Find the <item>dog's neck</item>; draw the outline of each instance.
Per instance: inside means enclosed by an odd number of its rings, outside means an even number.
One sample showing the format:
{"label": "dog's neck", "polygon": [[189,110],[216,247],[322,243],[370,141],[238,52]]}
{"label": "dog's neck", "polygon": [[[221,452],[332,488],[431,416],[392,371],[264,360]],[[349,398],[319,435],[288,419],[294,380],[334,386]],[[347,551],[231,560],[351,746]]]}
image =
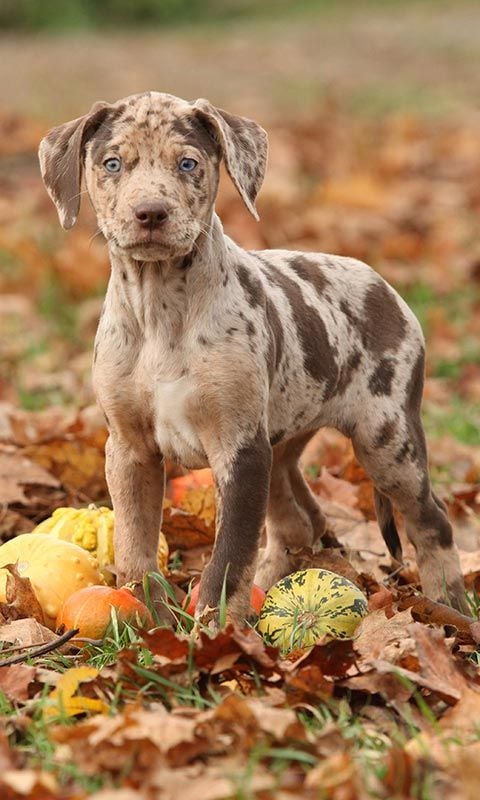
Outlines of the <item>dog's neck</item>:
{"label": "dog's neck", "polygon": [[214,212],[210,221],[195,242],[192,250],[189,254],[169,260],[140,262],[134,259],[126,252],[113,244],[109,246],[112,273],[107,294],[107,303],[115,305],[115,314],[127,316],[142,329],[157,323],[161,311],[166,315],[176,319],[177,325],[184,316],[211,310],[213,300],[218,303],[224,286],[229,257],[227,240],[218,216]]}

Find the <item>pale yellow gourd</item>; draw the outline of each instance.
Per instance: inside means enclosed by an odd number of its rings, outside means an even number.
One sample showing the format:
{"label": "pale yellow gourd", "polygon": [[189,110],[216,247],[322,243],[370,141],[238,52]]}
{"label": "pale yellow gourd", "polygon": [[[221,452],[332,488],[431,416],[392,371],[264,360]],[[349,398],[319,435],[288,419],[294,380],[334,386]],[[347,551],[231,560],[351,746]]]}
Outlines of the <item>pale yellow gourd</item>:
{"label": "pale yellow gourd", "polygon": [[20,577],[30,579],[33,589],[43,611],[46,625],[54,631],[58,613],[65,599],[77,590],[89,586],[105,583],[99,569],[98,561],[83,549],[73,543],[32,532],[20,535],[0,546],[0,602],[6,602],[6,587],[8,571],[2,568],[9,564],[16,564]]}
{"label": "pale yellow gourd", "polygon": [[[106,582],[112,586],[115,582],[115,576],[108,568],[114,564],[114,512],[106,507],[97,507],[93,504],[85,508],[78,508],[63,507],[56,509],[50,517],[35,527],[34,533],[46,533],[57,538],[72,542],[86,550],[97,558],[103,576]],[[161,572],[166,573],[168,568],[169,550],[167,540],[161,532],[157,556],[158,567]]]}

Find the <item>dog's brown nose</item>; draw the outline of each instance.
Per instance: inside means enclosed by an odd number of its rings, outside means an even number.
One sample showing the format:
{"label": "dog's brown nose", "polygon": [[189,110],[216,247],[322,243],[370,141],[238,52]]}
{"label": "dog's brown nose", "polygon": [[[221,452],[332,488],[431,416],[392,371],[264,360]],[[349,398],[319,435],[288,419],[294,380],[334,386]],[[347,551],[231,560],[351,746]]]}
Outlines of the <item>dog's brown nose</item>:
{"label": "dog's brown nose", "polygon": [[134,211],[134,215],[141,227],[153,229],[160,227],[165,222],[168,217],[168,211],[165,205],[159,201],[151,201],[138,204],[133,210]]}

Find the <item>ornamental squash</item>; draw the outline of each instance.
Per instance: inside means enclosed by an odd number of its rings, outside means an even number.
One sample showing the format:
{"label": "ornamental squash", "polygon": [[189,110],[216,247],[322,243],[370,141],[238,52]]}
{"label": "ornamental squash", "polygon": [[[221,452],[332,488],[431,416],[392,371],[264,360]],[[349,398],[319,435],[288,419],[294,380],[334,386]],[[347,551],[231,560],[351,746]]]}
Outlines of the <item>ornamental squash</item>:
{"label": "ornamental squash", "polygon": [[137,623],[148,628],[155,626],[150,612],[145,604],[136,598],[128,587],[117,589],[106,586],[92,586],[76,591],[67,598],[60,609],[57,619],[57,628],[62,627],[66,629],[79,629],[78,637],[96,639],[103,639],[111,621],[111,609],[115,609],[119,625],[125,622],[133,624]]}
{"label": "ornamental squash", "polygon": [[[92,504],[85,508],[71,508],[67,507],[57,508],[50,518],[46,519],[35,528],[34,533],[47,533],[52,536],[77,544],[97,558],[104,580],[112,586],[115,582],[115,577],[108,567],[114,564],[114,512],[106,507],[97,507]],[[159,544],[157,558],[159,570],[165,573],[167,569],[169,553],[168,544],[164,535],[160,533]]]}
{"label": "ornamental squash", "polygon": [[280,647],[285,651],[300,647],[309,647],[323,637],[345,639],[353,636],[358,625],[368,610],[366,597],[355,585],[344,577],[323,569],[308,569],[301,570],[282,579],[269,589],[257,623],[257,629],[267,642]]}
{"label": "ornamental squash", "polygon": [[76,590],[96,584],[102,584],[103,580],[96,560],[83,549],[74,544],[31,532],[20,535],[0,546],[0,602],[5,602],[7,570],[1,568],[9,564],[16,564],[21,578],[28,577],[44,614],[45,624],[53,630],[55,630],[57,614],[65,599]]}

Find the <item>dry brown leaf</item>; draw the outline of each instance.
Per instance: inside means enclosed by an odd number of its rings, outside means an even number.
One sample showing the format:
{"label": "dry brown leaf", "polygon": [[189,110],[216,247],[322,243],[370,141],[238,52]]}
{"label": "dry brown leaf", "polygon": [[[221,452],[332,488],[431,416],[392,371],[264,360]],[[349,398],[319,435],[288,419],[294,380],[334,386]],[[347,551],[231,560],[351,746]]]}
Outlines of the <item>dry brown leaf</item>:
{"label": "dry brown leaf", "polygon": [[[234,775],[241,775],[245,767],[244,756],[233,754],[226,758],[218,759],[210,758],[208,764],[198,763],[184,767],[180,770],[175,770],[162,766],[157,766],[151,779],[151,784],[159,794],[153,795],[160,800],[224,800],[234,796],[235,786]],[[270,795],[265,793],[275,786],[275,777],[264,767],[257,765],[249,781],[249,788],[255,795],[269,800]]]}
{"label": "dry brown leaf", "polygon": [[256,717],[259,728],[270,736],[275,741],[283,743],[285,739],[293,738],[298,742],[306,739],[306,735],[305,728],[300,724],[294,711],[287,708],[274,708],[259,698],[249,698],[245,701]]}
{"label": "dry brown leaf", "polygon": [[385,660],[393,664],[398,664],[407,656],[416,651],[410,628],[413,619],[409,609],[400,612],[389,618],[383,608],[369,613],[362,621],[357,631],[357,635],[353,643],[354,650],[361,655],[361,662],[370,665],[373,660],[380,659]]}
{"label": "dry brown leaf", "polygon": [[338,548],[326,548],[314,552],[311,548],[305,548],[297,551],[289,550],[289,559],[291,572],[304,569],[313,568],[329,570],[341,575],[351,581],[358,586],[361,586],[360,576],[351,564],[342,554]]}
{"label": "dry brown leaf", "polygon": [[321,498],[328,500],[334,501],[340,505],[352,508],[357,508],[357,495],[358,491],[356,486],[342,479],[334,477],[323,466],[320,475],[311,485],[314,492]]}
{"label": "dry brown leaf", "polygon": [[358,770],[349,753],[338,753],[327,758],[309,772],[306,778],[305,783],[308,788],[317,789],[328,800],[360,800],[367,797],[362,788]]}
{"label": "dry brown leaf", "polygon": [[7,571],[5,591],[5,603],[0,603],[0,611],[6,620],[14,620],[24,618],[32,618],[41,624],[45,622],[43,610],[33,589],[30,579],[27,577],[21,577],[16,564],[9,564],[1,568]]}
{"label": "dry brown leaf", "polygon": [[26,457],[12,450],[0,449],[0,504],[9,504],[20,503],[28,507],[29,499],[26,494],[26,489],[33,486],[44,488],[57,488],[61,485],[58,480],[46,470]]}
{"label": "dry brown leaf", "polygon": [[4,641],[22,647],[26,647],[43,644],[54,640],[56,637],[54,633],[36,620],[27,618],[28,619],[19,619],[0,626],[0,641]]}
{"label": "dry brown leaf", "polygon": [[162,525],[162,530],[166,537],[171,551],[177,549],[189,549],[213,544],[215,537],[215,526],[196,516],[185,511],[167,506],[164,510]]}
{"label": "dry brown leaf", "polygon": [[35,667],[22,664],[18,664],[2,667],[0,662],[0,691],[3,692],[8,699],[15,702],[28,700],[29,694],[28,688],[35,679],[36,669]]}
{"label": "dry brown leaf", "polygon": [[480,718],[480,692],[476,691],[471,688],[467,688],[462,693],[457,703],[451,708],[446,711],[439,723],[441,730],[449,735],[460,735],[464,737],[470,734],[478,732],[478,721]]}
{"label": "dry brown leaf", "polygon": [[426,624],[432,624],[443,627],[447,625],[455,627],[464,634],[471,635],[471,626],[474,621],[472,617],[467,616],[452,608],[442,603],[438,603],[429,599],[425,595],[403,595],[400,599],[398,605],[399,609],[403,609],[410,608],[413,619]]}
{"label": "dry brown leaf", "polygon": [[189,651],[189,643],[184,639],[179,638],[170,628],[160,628],[152,631],[143,633],[143,639],[146,645],[151,652],[156,655],[165,657],[173,662],[177,661],[186,662]]}
{"label": "dry brown leaf", "polygon": [[24,797],[28,800],[53,800],[58,797],[58,785],[54,777],[51,772],[40,770],[21,768],[23,769],[7,769],[0,774],[0,795],[3,800],[19,800]]}
{"label": "dry brown leaf", "polygon": [[369,597],[368,604],[369,611],[372,612],[377,610],[384,609],[385,615],[390,619],[394,614],[393,608],[394,596],[392,592],[384,586],[381,586],[376,592]]}
{"label": "dry brown leaf", "polygon": [[101,430],[92,436],[85,436],[73,439],[54,439],[46,443],[26,446],[23,451],[31,460],[42,467],[58,479],[65,488],[75,493],[79,492],[90,500],[94,500],[107,495],[107,490],[105,476],[105,458],[104,449],[107,436],[105,431]]}
{"label": "dry brown leaf", "polygon": [[290,675],[286,675],[285,683],[286,687],[288,702],[290,706],[301,706],[307,703],[310,704],[320,701],[325,701],[333,695],[334,686],[333,681],[325,677],[320,667],[315,664],[306,664]]}
{"label": "dry brown leaf", "polygon": [[32,521],[22,514],[7,507],[0,508],[0,544],[19,534],[31,531],[36,526]]}
{"label": "dry brown leaf", "polygon": [[[422,676],[436,686],[435,691],[442,694],[447,698],[460,699],[468,687],[468,683],[455,664],[451,652],[447,648],[444,635],[441,631],[429,628],[418,623],[413,623],[410,629],[415,641]],[[444,693],[440,688],[443,684],[445,688]]]}

